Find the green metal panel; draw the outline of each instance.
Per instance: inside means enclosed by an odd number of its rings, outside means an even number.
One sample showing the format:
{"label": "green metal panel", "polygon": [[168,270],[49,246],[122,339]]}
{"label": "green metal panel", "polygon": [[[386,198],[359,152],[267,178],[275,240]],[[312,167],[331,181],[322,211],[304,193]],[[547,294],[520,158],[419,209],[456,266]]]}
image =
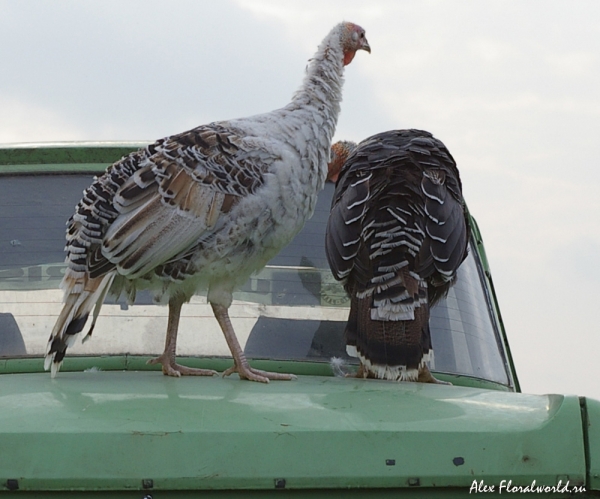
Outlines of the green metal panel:
{"label": "green metal panel", "polygon": [[587,437],[588,478],[588,490],[600,490],[600,401],[583,397],[582,403],[584,430]]}
{"label": "green metal panel", "polygon": [[[153,357],[140,355],[123,354],[122,355],[86,356],[76,356],[66,357],[61,368],[61,372],[75,371],[79,372],[90,369],[111,370],[160,371],[161,365],[148,365],[147,361]],[[332,377],[333,373],[329,362],[255,359],[251,359],[252,366],[259,369],[276,372],[289,373],[299,375],[322,376]],[[0,358],[0,374],[21,373],[40,373],[45,372],[43,368],[44,358],[26,356],[21,358]],[[504,391],[512,391],[509,386],[479,378],[462,375],[435,372],[436,377],[441,380],[449,382],[456,386]],[[232,359],[219,357],[187,357],[179,356],[177,360],[185,366],[215,370],[221,373],[232,366]]]}
{"label": "green metal panel", "polygon": [[75,142],[71,143],[25,144],[17,144],[13,145],[7,144],[0,146],[0,175],[9,174],[56,173],[101,172],[111,164],[130,152],[145,146],[146,142]]}
{"label": "green metal panel", "polygon": [[28,164],[33,165],[83,163],[111,163],[132,151],[145,146],[149,142],[115,141],[96,141],[92,142],[66,142],[7,144],[0,145],[0,165],[21,165]]}
{"label": "green metal panel", "polygon": [[514,484],[555,484],[560,480],[583,485],[586,473],[579,399],[557,395],[537,396],[460,387],[325,377],[303,376],[294,382],[248,383],[232,378],[168,378],[157,372],[65,372],[53,380],[46,374],[1,375],[0,408],[0,483],[18,479],[19,490],[114,490],[141,489],[143,479],[152,480],[154,490],[233,489],[273,489],[275,480],[285,480],[285,489],[377,487],[470,487],[475,478],[491,484],[510,478]]}

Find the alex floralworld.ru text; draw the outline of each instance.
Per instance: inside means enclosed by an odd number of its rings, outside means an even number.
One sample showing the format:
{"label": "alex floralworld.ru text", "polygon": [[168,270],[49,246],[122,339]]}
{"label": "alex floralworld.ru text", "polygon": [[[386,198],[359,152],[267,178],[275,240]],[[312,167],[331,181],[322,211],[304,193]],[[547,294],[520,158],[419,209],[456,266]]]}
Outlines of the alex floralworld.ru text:
{"label": "alex floralworld.ru text", "polygon": [[560,479],[557,485],[538,485],[534,479],[530,485],[513,485],[511,480],[503,480],[497,485],[486,485],[483,480],[480,481],[474,480],[469,489],[469,493],[518,493],[581,493],[585,492],[585,486],[570,486],[568,480],[564,485]]}

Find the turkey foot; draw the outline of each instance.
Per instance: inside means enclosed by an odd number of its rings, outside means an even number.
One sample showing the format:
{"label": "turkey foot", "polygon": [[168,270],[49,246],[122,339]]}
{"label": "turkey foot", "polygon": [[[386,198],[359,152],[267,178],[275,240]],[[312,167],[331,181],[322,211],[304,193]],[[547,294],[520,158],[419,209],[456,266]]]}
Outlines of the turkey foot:
{"label": "turkey foot", "polygon": [[180,365],[164,353],[158,357],[148,360],[146,364],[162,364],[162,371],[165,375],[177,377],[188,375],[189,376],[210,376],[219,375],[216,371],[208,369],[192,368]]}
{"label": "turkey foot", "polygon": [[228,314],[227,308],[221,305],[211,303],[214,314],[223,332],[228,345],[234,359],[234,365],[223,373],[224,377],[236,372],[238,373],[240,378],[260,382],[267,383],[271,380],[290,380],[297,379],[296,375],[290,374],[269,372],[251,368],[248,362],[236,336]]}
{"label": "turkey foot", "polygon": [[240,378],[260,382],[267,383],[271,380],[290,380],[297,379],[297,376],[290,374],[265,371],[252,368],[246,361],[241,364],[241,369],[238,365],[237,362],[223,373],[223,377],[227,376],[235,372],[237,372]]}
{"label": "turkey foot", "polygon": [[424,367],[420,372],[417,380],[418,382],[427,383],[439,384],[446,385],[452,385],[452,383],[439,380],[432,375],[428,367],[424,365]]}

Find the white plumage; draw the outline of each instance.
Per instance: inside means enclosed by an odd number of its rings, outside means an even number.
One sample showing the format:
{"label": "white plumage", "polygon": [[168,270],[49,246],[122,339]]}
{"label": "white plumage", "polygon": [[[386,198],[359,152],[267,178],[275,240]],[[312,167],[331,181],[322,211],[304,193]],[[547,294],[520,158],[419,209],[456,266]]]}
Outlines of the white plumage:
{"label": "white plumage", "polygon": [[324,184],[330,147],[339,114],[344,68],[360,49],[370,51],[363,28],[347,22],[336,25],[323,41],[308,65],[303,84],[287,106],[272,112],[247,118],[212,123],[158,141],[123,158],[112,166],[88,188],[68,223],[66,252],[68,267],[61,285],[65,292],[65,304],[49,339],[45,365],[55,375],[59,369],[67,349],[83,329],[90,313],[94,311],[89,337],[106,294],[126,292],[131,299],[138,289],[151,289],[158,299],[170,305],[165,352],[151,362],[161,363],[165,375],[213,375],[214,371],[188,368],[175,363],[177,328],[181,306],[198,291],[205,290],[234,358],[234,366],[224,373],[238,372],[242,378],[265,382],[271,379],[292,379],[291,375],[258,371],[249,366],[231,325],[227,310],[231,303],[233,290],[260,269],[296,235],[313,212],[317,194]]}

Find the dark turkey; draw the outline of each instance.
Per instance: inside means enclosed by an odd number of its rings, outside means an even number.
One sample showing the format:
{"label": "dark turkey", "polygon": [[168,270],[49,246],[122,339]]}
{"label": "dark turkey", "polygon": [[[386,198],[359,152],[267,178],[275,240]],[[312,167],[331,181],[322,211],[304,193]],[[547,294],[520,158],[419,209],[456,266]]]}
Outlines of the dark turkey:
{"label": "dark turkey", "polygon": [[359,375],[383,379],[436,382],[427,365],[433,354],[429,325],[429,309],[446,294],[454,282],[458,268],[467,255],[469,227],[458,169],[448,149],[428,132],[417,130],[394,130],[375,135],[358,144],[354,150],[347,144],[342,148],[339,143],[334,146],[333,160],[340,158],[345,161],[337,182],[326,234],[326,253],[333,275],[342,282],[351,299],[350,313],[345,333],[348,354],[361,360]]}

